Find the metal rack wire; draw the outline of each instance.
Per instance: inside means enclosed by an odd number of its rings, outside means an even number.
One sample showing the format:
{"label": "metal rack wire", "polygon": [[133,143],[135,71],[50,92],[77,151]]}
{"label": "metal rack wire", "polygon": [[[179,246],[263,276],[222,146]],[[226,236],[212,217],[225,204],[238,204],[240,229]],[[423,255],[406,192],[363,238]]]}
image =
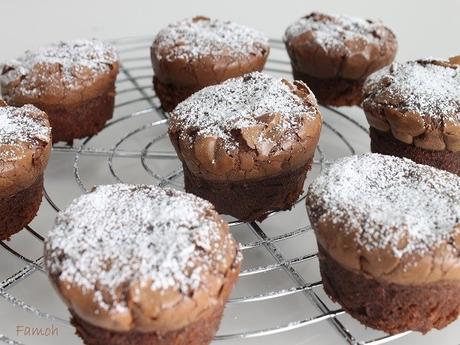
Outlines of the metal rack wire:
{"label": "metal rack wire", "polygon": [[[116,162],[121,159],[131,159],[140,160],[140,165],[152,183],[163,186],[170,185],[177,188],[183,188],[181,167],[177,164],[177,158],[172,148],[159,150],[156,144],[166,141],[167,115],[162,112],[158,102],[151,89],[151,69],[148,57],[148,47],[151,41],[151,37],[119,40],[114,42],[119,48],[122,63],[121,72],[117,83],[118,97],[123,96],[123,100],[117,102],[117,116],[107,124],[101,136],[115,126],[127,128],[120,137],[108,136],[109,147],[95,146],[93,137],[76,142],[71,146],[59,145],[54,146],[54,154],[74,155],[73,178],[83,194],[91,189],[92,184],[88,183],[82,175],[81,160],[90,157],[107,161],[110,180],[105,182],[125,182],[125,178],[118,170]],[[382,335],[367,340],[353,333],[341,319],[345,312],[330,302],[322,291],[322,281],[311,281],[297,269],[297,265],[317,260],[314,250],[290,258],[279,246],[312,232],[310,225],[286,230],[274,235],[269,234],[264,224],[254,222],[246,224],[233,219],[230,223],[232,229],[237,233],[237,228],[245,227],[245,231],[251,233],[252,238],[241,244],[242,250],[246,253],[256,249],[263,252],[270,261],[261,265],[248,263],[242,272],[240,282],[246,278],[259,279],[274,272],[283,272],[292,287],[242,294],[232,297],[228,303],[228,307],[251,305],[254,308],[264,308],[261,304],[270,301],[281,302],[291,296],[303,296],[314,308],[305,312],[301,318],[255,329],[240,328],[229,331],[221,330],[216,337],[216,341],[232,340],[244,343],[246,339],[267,336],[309,327],[321,323],[329,323],[341,336],[344,344],[359,345],[370,344],[374,345],[383,344],[404,336],[409,333],[390,336]],[[0,296],[13,305],[51,322],[69,326],[68,320],[48,313],[14,296],[10,290],[19,283],[25,281],[36,272],[44,273],[43,264],[43,257],[31,258],[27,252],[20,252],[4,241],[0,243],[3,250],[9,253],[24,264],[23,268],[7,279],[0,283]],[[362,134],[367,135],[367,129],[354,119],[334,108],[324,108],[323,113],[328,114],[324,125],[326,130],[340,142],[344,155],[356,152],[353,144],[335,124],[333,119],[340,119]],[[290,67],[281,41],[271,40],[272,55],[267,66],[267,72],[290,76]],[[334,158],[330,159],[320,143],[313,166],[319,173]],[[59,211],[60,207],[48,190],[45,183],[45,197],[48,203],[55,211]],[[40,243],[44,241],[44,236],[28,225],[24,231]],[[138,147],[132,150],[127,144],[142,133],[144,141]],[[159,172],[157,168],[164,161],[176,163],[167,172]],[[22,344],[0,334],[0,342],[16,345]],[[139,105],[138,109],[128,113],[124,112],[126,107]],[[225,330],[227,317],[222,323]],[[276,218],[278,214],[273,214],[270,218]],[[361,330],[360,336],[368,331]],[[128,124],[136,123],[128,129]],[[151,123],[152,117],[157,119]]]}

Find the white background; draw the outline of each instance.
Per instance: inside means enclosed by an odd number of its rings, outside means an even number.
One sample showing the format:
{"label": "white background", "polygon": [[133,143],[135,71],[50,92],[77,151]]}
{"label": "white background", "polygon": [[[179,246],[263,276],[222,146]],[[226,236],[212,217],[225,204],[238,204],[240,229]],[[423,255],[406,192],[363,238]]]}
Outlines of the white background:
{"label": "white background", "polygon": [[316,10],[381,19],[391,27],[397,35],[400,44],[399,59],[404,59],[432,56],[448,56],[460,54],[460,50],[457,43],[459,30],[458,23],[460,2],[455,0],[428,1],[424,0],[346,0],[232,0],[228,1],[210,0],[189,1],[167,0],[143,0],[118,1],[80,0],[70,1],[46,0],[34,1],[16,0],[12,1],[2,0],[0,4],[2,34],[0,59],[12,58],[27,49],[60,39],[83,38],[89,37],[108,38],[153,34],[170,22],[188,16],[199,14],[234,20],[260,29],[271,37],[281,37],[287,25],[309,11]]}

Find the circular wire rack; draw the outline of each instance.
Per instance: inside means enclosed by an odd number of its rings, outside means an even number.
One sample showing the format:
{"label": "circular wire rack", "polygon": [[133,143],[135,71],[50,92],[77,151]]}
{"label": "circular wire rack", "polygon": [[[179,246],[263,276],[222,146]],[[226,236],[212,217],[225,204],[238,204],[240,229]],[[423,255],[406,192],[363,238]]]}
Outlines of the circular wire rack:
{"label": "circular wire rack", "polygon": [[[316,336],[331,332],[335,344],[383,344],[404,336],[408,333],[389,336],[379,332],[367,330],[351,318],[325,295],[318,270],[315,240],[306,216],[303,196],[292,210],[273,214],[263,223],[245,223],[228,218],[232,232],[240,242],[245,259],[239,282],[227,306],[222,325],[214,341],[236,344],[266,344],[269,336],[280,337],[278,343],[297,343],[296,339],[312,337],[312,343],[323,344]],[[158,100],[152,90],[152,74],[149,56],[150,36],[115,40],[114,44],[120,49],[121,69],[117,82],[116,110],[113,118],[98,136],[76,141],[71,145],[56,144],[46,177],[44,202],[36,220],[21,233],[22,238],[29,237],[41,248],[56,212],[63,208],[75,197],[90,190],[94,185],[121,182],[154,184],[183,189],[183,179],[181,166],[167,137],[168,114],[162,111]],[[354,118],[335,108],[321,107],[324,118],[324,128],[307,184],[335,159],[360,152],[355,143],[360,136],[365,143],[368,136],[367,128]],[[20,262],[20,269],[0,283],[0,296],[8,303],[40,318],[66,327],[70,325],[64,308],[60,316],[35,303],[26,301],[15,295],[13,288],[37,274],[44,274],[43,256],[33,257],[22,245],[16,245],[15,240],[0,242],[2,249]],[[290,77],[290,65],[281,40],[271,40],[272,52],[265,71],[276,75]],[[0,334],[0,341],[14,345],[23,344]]]}

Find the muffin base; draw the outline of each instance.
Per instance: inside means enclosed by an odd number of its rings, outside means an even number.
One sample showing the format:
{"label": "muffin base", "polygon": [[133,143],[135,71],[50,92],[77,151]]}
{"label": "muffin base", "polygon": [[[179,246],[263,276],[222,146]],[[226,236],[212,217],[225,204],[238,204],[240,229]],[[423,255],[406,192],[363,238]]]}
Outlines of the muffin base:
{"label": "muffin base", "polygon": [[452,152],[447,150],[441,151],[428,151],[412,145],[404,143],[398,140],[389,132],[382,132],[372,127],[370,128],[371,146],[371,151],[374,153],[379,153],[383,154],[409,158],[417,163],[432,166],[436,168],[451,172],[460,176],[460,152]]}
{"label": "muffin base", "polygon": [[8,198],[0,198],[0,240],[5,240],[10,238],[10,236],[18,232],[31,222],[33,220],[37,213],[41,203],[43,195],[43,175],[41,175],[31,186]]}
{"label": "muffin base", "polygon": [[313,92],[320,104],[334,106],[347,106],[360,105],[362,100],[362,89],[365,79],[354,80],[339,78],[323,79],[314,77],[298,71],[293,66],[293,73],[294,79],[304,81]]}
{"label": "muffin base", "polygon": [[178,104],[199,90],[199,88],[179,88],[172,85],[163,83],[154,76],[153,79],[154,90],[160,101],[162,106],[163,110],[167,112],[171,112]]}
{"label": "muffin base", "polygon": [[425,333],[434,328],[441,329],[457,319],[460,313],[460,297],[458,293],[460,287],[460,283],[434,283],[423,285],[403,285],[381,282],[362,273],[347,269],[330,257],[322,247],[318,244],[320,268],[325,291],[333,301],[338,303],[353,317],[366,326],[381,330],[393,334],[411,330]]}
{"label": "muffin base", "polygon": [[171,331],[163,334],[153,333],[145,333],[132,331],[128,332],[116,332],[93,326],[80,318],[71,311],[72,316],[71,321],[72,325],[76,328],[77,335],[81,337],[86,345],[205,345],[211,343],[218,328],[222,317],[224,307],[220,306],[208,317],[200,320],[178,331]]}
{"label": "muffin base", "polygon": [[[155,332],[145,333],[136,331],[122,332],[118,332],[104,329],[93,325],[85,321],[69,309],[71,316],[71,323],[76,329],[76,334],[82,338],[83,342],[87,345],[207,345],[211,343],[219,327],[222,318],[225,305],[238,278],[241,262],[235,261],[234,266],[228,272],[225,278],[225,282],[220,292],[221,304],[216,306],[212,312],[206,317],[202,318],[187,326],[179,330],[159,334]],[[58,278],[55,276],[51,275],[51,280],[55,282]]]}
{"label": "muffin base", "polygon": [[230,215],[244,221],[263,221],[271,212],[291,209],[302,193],[307,173],[311,168],[311,159],[305,166],[285,174],[258,180],[244,182],[238,181],[219,182],[206,180],[191,173],[185,164],[183,164],[184,170],[185,190],[209,201],[215,206],[218,213]]}
{"label": "muffin base", "polygon": [[53,143],[61,141],[71,143],[74,139],[83,138],[97,134],[102,130],[106,122],[113,117],[115,94],[115,86],[112,86],[110,89],[93,98],[77,104],[65,105],[56,105],[36,104],[37,107],[45,111],[48,115],[52,130],[52,135]]}

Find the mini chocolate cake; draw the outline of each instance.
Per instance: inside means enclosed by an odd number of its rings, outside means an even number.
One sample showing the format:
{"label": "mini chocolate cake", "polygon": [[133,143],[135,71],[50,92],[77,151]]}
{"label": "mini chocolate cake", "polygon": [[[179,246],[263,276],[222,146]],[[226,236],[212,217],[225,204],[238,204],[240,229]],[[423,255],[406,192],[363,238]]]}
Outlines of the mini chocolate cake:
{"label": "mini chocolate cake", "polygon": [[336,16],[313,12],[294,23],[286,31],[284,41],[291,60],[294,78],[305,81],[313,91],[320,104],[338,106],[346,106],[357,105],[361,103],[362,87],[367,76],[394,61],[397,49],[396,37],[391,30],[379,22],[346,16]]}
{"label": "mini chocolate cake", "polygon": [[31,222],[38,210],[42,200],[43,188],[43,173],[47,165],[51,149],[51,129],[46,114],[33,106],[27,105],[20,108],[8,106],[0,99],[0,240],[5,240]]}
{"label": "mini chocolate cake", "polygon": [[307,197],[307,210],[318,241],[320,267],[325,291],[335,301],[341,304],[345,310],[365,325],[393,334],[410,330],[426,333],[433,328],[441,329],[457,319],[460,309],[460,178],[456,175],[405,159],[377,154],[367,154],[342,159],[335,163],[310,186]]}
{"label": "mini chocolate cake", "polygon": [[229,232],[228,224],[221,219],[210,203],[195,196],[170,189],[161,189],[154,186],[117,184],[97,187],[94,191],[77,199],[64,211],[59,214],[45,245],[45,264],[53,284],[69,308],[76,331],[86,345],[205,345],[211,342],[218,328],[226,301],[238,277],[241,263],[241,254],[238,246]]}
{"label": "mini chocolate cake", "polygon": [[61,42],[41,48],[36,51],[29,51],[23,56],[6,64],[0,76],[0,82],[2,89],[2,95],[8,104],[19,106],[26,104],[32,104],[44,111],[48,114],[52,129],[54,142],[63,141],[70,142],[74,139],[90,136],[98,133],[113,114],[115,90],[115,81],[118,71],[118,58],[114,49],[108,44],[95,40],[79,40],[67,42]]}
{"label": "mini chocolate cake", "polygon": [[221,84],[203,89],[178,105],[171,114],[169,134],[173,144],[183,164],[186,190],[212,202],[219,213],[228,214],[245,221],[262,220],[273,211],[290,209],[302,192],[307,172],[311,167],[312,161],[321,130],[322,120],[315,97],[303,82],[293,82],[256,72],[244,76],[229,80]]}
{"label": "mini chocolate cake", "polygon": [[220,83],[230,78],[241,76],[247,73],[262,70],[267,59],[270,50],[267,37],[256,30],[228,21],[222,21],[200,16],[186,19],[170,25],[159,32],[154,41],[151,50],[152,63],[155,75],[153,80],[155,91],[159,98],[165,111],[172,111],[176,105],[197,91],[207,86]]}
{"label": "mini chocolate cake", "polygon": [[409,158],[418,163],[430,165],[460,175],[460,66],[453,57],[450,61],[440,60],[421,60],[402,63],[396,63],[373,74],[367,80],[363,90],[364,94],[363,108],[370,125],[371,148],[373,152]]}

